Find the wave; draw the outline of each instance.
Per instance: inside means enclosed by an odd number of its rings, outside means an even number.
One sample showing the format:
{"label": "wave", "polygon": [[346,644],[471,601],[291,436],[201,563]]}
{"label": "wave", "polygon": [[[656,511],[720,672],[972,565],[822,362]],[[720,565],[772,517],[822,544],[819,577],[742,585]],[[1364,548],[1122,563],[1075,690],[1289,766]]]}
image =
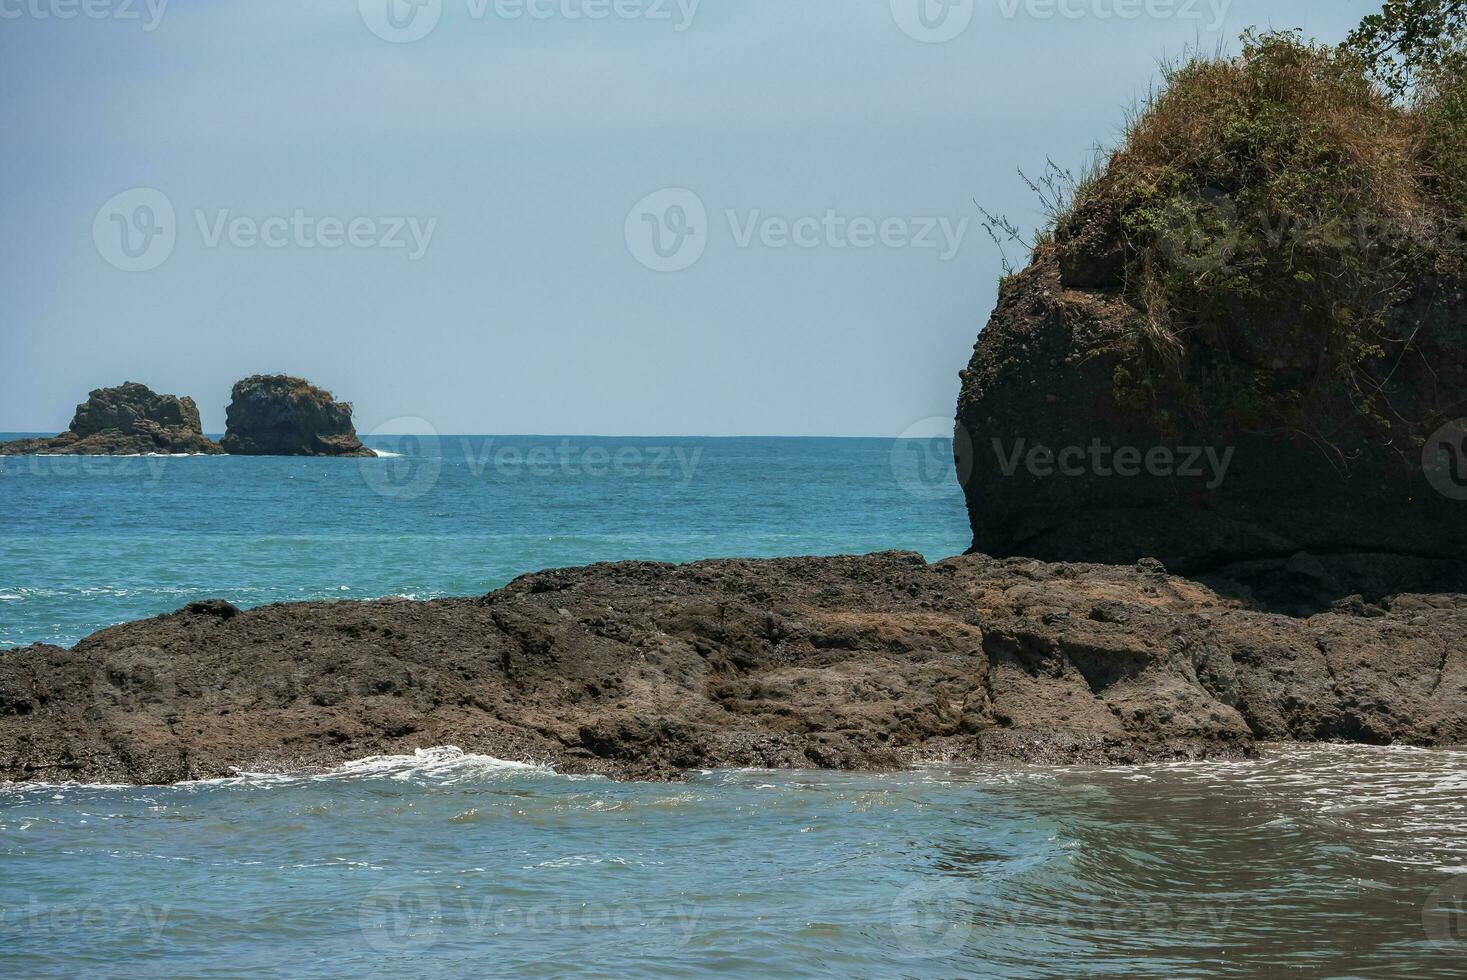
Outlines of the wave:
{"label": "wave", "polygon": [[277,786],[352,779],[389,779],[394,781],[450,785],[475,776],[512,772],[553,774],[554,770],[542,764],[500,759],[496,757],[466,752],[456,745],[415,750],[411,755],[381,755],[347,762],[323,772],[304,774],[258,772],[236,769],[234,776],[184,782],[179,786]]}
{"label": "wave", "polygon": [[104,783],[56,782],[0,782],[0,793],[56,792],[62,790],[145,790],[223,787],[276,788],[346,780],[388,780],[433,786],[448,786],[477,777],[510,773],[556,775],[552,767],[542,764],[509,760],[467,752],[454,745],[415,750],[411,755],[381,755],[350,761],[324,771],[301,774],[250,771],[236,768],[232,776],[184,781],[165,787]]}

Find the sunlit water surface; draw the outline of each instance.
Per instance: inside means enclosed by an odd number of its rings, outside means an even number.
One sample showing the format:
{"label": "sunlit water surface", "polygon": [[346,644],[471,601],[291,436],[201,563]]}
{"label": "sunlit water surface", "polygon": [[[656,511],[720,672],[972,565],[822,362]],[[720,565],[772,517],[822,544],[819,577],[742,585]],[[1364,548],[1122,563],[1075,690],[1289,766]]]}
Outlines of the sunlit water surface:
{"label": "sunlit water surface", "polygon": [[434,750],[416,757],[369,761],[319,778],[248,777],[167,788],[6,787],[0,790],[0,946],[6,975],[230,975],[635,976],[1258,976],[1296,970],[1300,976],[1450,977],[1467,971],[1467,753],[1323,746],[1278,748],[1253,761],[1114,769],[945,768],[879,775],[747,771],[706,773],[683,785],[619,784]]}

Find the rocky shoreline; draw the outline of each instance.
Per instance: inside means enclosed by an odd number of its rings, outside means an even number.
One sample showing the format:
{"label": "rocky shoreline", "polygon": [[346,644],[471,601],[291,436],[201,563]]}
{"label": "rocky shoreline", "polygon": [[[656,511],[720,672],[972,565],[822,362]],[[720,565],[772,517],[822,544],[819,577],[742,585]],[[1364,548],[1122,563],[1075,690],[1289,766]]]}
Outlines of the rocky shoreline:
{"label": "rocky shoreline", "polygon": [[1268,612],[1144,561],[1134,566],[1059,564],[971,555],[928,565],[918,554],[885,553],[863,557],[707,561],[684,566],[631,563],[535,573],[481,598],[290,604],[243,611],[221,601],[197,602],[173,614],[108,628],[67,649],[37,644],[0,654],[0,780],[163,783],[250,771],[310,771],[369,756],[451,744],[473,752],[619,778],[676,779],[692,769],[732,767],[887,769],[928,761],[1122,762],[1238,756],[1269,740],[1334,740],[1438,746],[1467,744],[1467,601],[1457,595],[1354,596],[1307,618]]}

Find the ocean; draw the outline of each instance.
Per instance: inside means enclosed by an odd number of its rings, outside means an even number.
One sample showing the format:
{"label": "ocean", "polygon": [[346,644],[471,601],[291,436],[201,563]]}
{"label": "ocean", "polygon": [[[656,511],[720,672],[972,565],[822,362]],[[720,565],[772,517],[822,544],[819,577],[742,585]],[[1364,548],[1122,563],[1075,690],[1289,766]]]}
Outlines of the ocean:
{"label": "ocean", "polygon": [[[572,976],[969,977],[1460,976],[1467,972],[1467,753],[1350,746],[1276,746],[1252,760],[1122,767],[947,766],[884,774],[742,771],[697,773],[685,784],[613,783],[435,747],[412,756],[362,760],[313,778],[254,775],[169,787],[0,785],[0,976]],[[380,459],[0,458],[0,648],[35,642],[70,644],[98,628],[217,596],[245,606],[292,600],[479,594],[533,569],[610,560],[843,553],[903,548],[937,559],[964,551],[969,531],[946,440],[485,438],[371,439]]]}
{"label": "ocean", "polygon": [[375,459],[200,457],[0,457],[0,648],[38,642],[68,645],[107,625],[176,610],[195,598],[223,598],[243,607],[286,601],[484,594],[524,573],[554,567],[633,559],[681,562],[717,557],[766,557],[911,549],[935,560],[962,553],[972,541],[947,439],[676,439],[495,436],[386,437],[365,440],[386,457]]}

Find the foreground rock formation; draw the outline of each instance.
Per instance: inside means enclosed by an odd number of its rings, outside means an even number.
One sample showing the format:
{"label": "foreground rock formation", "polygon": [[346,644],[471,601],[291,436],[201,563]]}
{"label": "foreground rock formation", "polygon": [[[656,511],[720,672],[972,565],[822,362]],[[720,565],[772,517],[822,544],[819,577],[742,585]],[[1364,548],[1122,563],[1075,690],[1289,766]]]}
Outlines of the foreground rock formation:
{"label": "foreground rock formation", "polygon": [[227,432],[221,444],[228,453],[240,455],[310,456],[373,456],[373,452],[360,442],[353,426],[351,404],[336,401],[330,393],[300,378],[281,375],[255,375],[234,384],[226,418]]}
{"label": "foreground rock formation", "polygon": [[377,754],[441,745],[620,777],[674,778],[687,769],[727,766],[885,768],[926,760],[1124,761],[1246,753],[1260,741],[1333,739],[1437,745],[1467,744],[1467,598],[1400,594],[1376,604],[1357,598],[1309,619],[1258,612],[1150,563],[1118,568],[967,557],[930,565],[914,554],[890,553],[865,557],[711,561],[685,566],[636,563],[537,573],[483,598],[269,606],[244,613],[218,600],[102,631],[68,650],[38,644],[0,654],[0,780],[161,782],[226,775],[233,767],[298,771]]}
{"label": "foreground rock formation", "polygon": [[197,407],[192,398],[160,394],[139,383],[128,382],[119,386],[93,390],[85,403],[78,406],[68,431],[51,438],[19,440],[0,444],[0,455],[68,454],[74,455],[201,454],[222,453],[220,446],[204,436]]}

